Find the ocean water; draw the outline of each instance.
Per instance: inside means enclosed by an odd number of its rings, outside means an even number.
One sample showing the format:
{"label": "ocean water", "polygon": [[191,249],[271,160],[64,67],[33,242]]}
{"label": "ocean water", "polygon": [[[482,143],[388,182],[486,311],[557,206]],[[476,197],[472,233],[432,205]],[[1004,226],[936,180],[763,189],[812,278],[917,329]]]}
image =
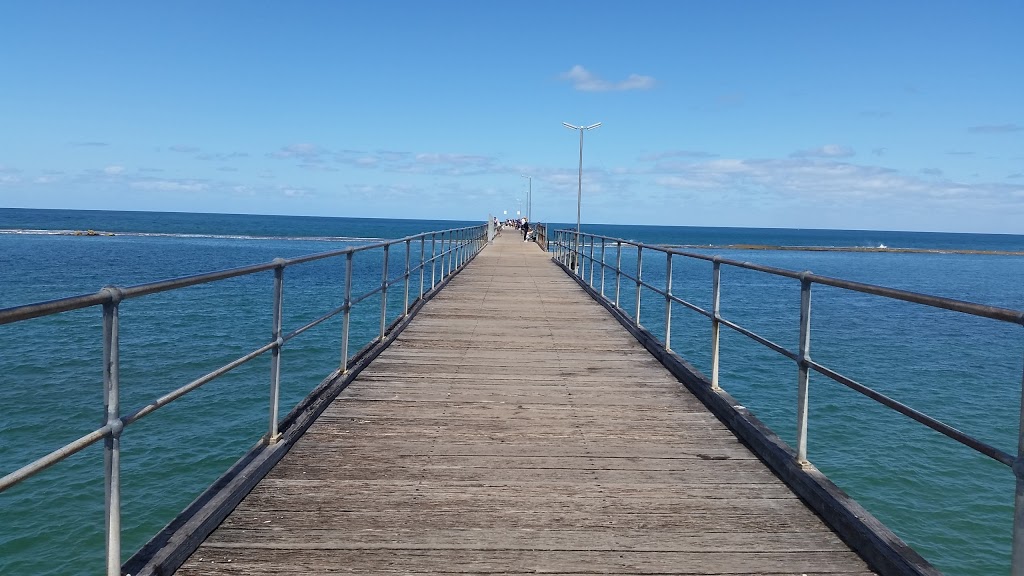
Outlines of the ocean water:
{"label": "ocean water", "polygon": [[[95,291],[107,284],[131,285],[475,223],[439,221],[0,209],[0,308]],[[811,374],[809,460],[946,574],[987,575],[1008,572],[1014,486],[1011,471],[821,376]],[[811,352],[815,360],[1013,454],[1016,441],[1024,344],[1020,327],[818,286],[813,297]],[[693,251],[1015,309],[1024,308],[1024,257],[941,253],[889,253],[732,250],[714,247],[742,244],[781,246],[842,246],[1024,251],[1023,236],[886,232],[585,225],[585,231],[647,242],[696,246]],[[266,432],[270,359],[262,357],[131,426],[123,435],[123,549],[126,558],[175,515]],[[100,310],[90,309],[0,327],[0,474],[6,474],[98,426],[103,419]],[[122,412],[129,411],[267,342],[271,331],[272,273],[265,273],[128,301],[121,305]],[[98,574],[103,571],[103,450],[95,445],[0,495],[0,574]],[[790,443],[795,443],[796,368],[793,362],[728,329],[722,329],[721,385]],[[800,295],[798,282],[728,267],[723,270],[722,315],[792,350],[797,346]],[[331,320],[287,344],[282,353],[282,416],[338,364],[340,321]],[[286,271],[285,330],[294,329],[342,303],[343,261],[321,261]],[[676,305],[672,321],[672,348],[709,374],[710,321]],[[705,308],[711,305],[711,264],[673,259],[673,293]],[[380,302],[371,299],[353,313],[354,352],[378,330]],[[663,337],[665,300],[647,290],[641,291],[641,323]],[[380,283],[380,260],[371,256],[355,263],[356,293]],[[656,285],[666,282],[664,260],[644,253],[643,278]],[[620,300],[624,309],[634,309],[636,287],[623,281]],[[623,267],[635,266],[636,251],[623,250]],[[389,315],[400,313],[400,298],[389,298]],[[606,292],[613,290],[614,275],[605,273]],[[114,235],[75,236],[86,229]]]}

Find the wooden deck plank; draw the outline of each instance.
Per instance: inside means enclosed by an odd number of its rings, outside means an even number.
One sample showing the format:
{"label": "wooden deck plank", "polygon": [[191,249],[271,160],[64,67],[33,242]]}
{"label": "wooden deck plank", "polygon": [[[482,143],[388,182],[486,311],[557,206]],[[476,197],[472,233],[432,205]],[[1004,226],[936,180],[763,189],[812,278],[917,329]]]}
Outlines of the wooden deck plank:
{"label": "wooden deck plank", "polygon": [[359,377],[179,570],[178,574],[440,573],[463,574],[870,574],[870,569],[671,374],[537,249],[508,233],[482,252]]}

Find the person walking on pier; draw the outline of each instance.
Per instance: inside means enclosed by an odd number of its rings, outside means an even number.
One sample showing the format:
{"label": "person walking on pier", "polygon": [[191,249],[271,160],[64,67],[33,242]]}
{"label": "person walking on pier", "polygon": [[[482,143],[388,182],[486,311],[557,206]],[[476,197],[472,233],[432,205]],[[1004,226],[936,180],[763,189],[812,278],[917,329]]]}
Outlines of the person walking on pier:
{"label": "person walking on pier", "polygon": [[529,231],[529,222],[525,216],[522,220],[522,226],[524,242],[526,242]]}

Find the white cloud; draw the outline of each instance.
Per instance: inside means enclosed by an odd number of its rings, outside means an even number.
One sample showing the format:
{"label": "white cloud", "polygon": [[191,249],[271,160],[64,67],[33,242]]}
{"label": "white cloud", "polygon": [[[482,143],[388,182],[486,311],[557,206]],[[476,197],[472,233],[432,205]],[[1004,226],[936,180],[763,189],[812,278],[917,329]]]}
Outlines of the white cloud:
{"label": "white cloud", "polygon": [[278,188],[278,191],[285,196],[291,198],[296,198],[309,197],[313,195],[311,190],[304,188],[283,186]]}
{"label": "white cloud", "polygon": [[202,181],[183,179],[141,179],[130,183],[131,188],[143,190],[174,192],[200,192],[208,189],[208,184]]}
{"label": "white cloud", "polygon": [[413,153],[389,151],[368,152],[353,150],[346,150],[334,155],[337,162],[363,168],[372,168],[384,171],[408,174],[422,174],[446,176],[458,176],[484,174],[495,174],[509,172],[511,168],[501,166],[495,158],[481,155],[438,152],[429,152]]}
{"label": "white cloud", "polygon": [[805,157],[828,158],[837,158],[851,157],[856,154],[853,149],[845,146],[834,144],[829,144],[816,148],[797,151],[790,155],[796,158]]}
{"label": "white cloud", "polygon": [[104,167],[103,172],[108,175],[119,175],[124,173],[125,169],[123,166],[115,165]]}
{"label": "white cloud", "polygon": [[279,150],[270,154],[271,157],[284,159],[289,158],[299,158],[306,162],[317,162],[322,161],[322,155],[327,152],[315,144],[307,143],[298,143],[283,147]]}
{"label": "white cloud", "polygon": [[390,166],[398,162],[408,159],[411,155],[403,152],[385,151],[370,152],[355,150],[344,150],[335,154],[335,160],[339,163],[352,165],[363,168],[375,168],[379,166]]}
{"label": "white cloud", "polygon": [[488,165],[492,163],[492,159],[483,156],[473,155],[442,153],[420,153],[415,156],[415,160],[420,163],[431,164],[470,165]]}
{"label": "white cloud", "polygon": [[1017,124],[1009,123],[1004,124],[970,126],[967,130],[972,133],[989,134],[998,134],[1019,132],[1024,131],[1024,127]]}
{"label": "white cloud", "polygon": [[677,150],[650,154],[639,157],[639,160],[644,161],[658,161],[673,158],[712,158],[718,155],[703,151]]}
{"label": "white cloud", "polygon": [[194,157],[199,160],[211,161],[215,160],[218,161],[227,161],[241,158],[245,158],[249,156],[249,154],[244,152],[232,152],[228,153],[199,153]]}
{"label": "white cloud", "polygon": [[1024,191],[1024,186],[1007,183],[967,184],[944,178],[940,171],[929,170],[918,176],[883,167],[862,165],[828,159],[801,157],[786,159],[720,159],[706,162],[678,163],[655,166],[652,172],[654,184],[665,188],[682,191],[728,193],[738,192],[811,202],[837,202],[854,203],[879,200],[924,202],[933,201],[959,201],[974,202],[982,199],[997,202]]}
{"label": "white cloud", "polygon": [[648,90],[653,88],[656,82],[653,77],[634,74],[630,74],[625,80],[618,82],[611,82],[600,78],[579,65],[575,65],[567,72],[561,74],[561,78],[572,83],[575,90],[593,92],[640,90]]}

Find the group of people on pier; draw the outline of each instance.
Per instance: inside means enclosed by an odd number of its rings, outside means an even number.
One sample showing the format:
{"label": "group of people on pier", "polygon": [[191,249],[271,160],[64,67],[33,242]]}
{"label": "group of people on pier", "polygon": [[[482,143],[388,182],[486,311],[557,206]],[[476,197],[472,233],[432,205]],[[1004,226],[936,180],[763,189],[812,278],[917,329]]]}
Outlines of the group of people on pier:
{"label": "group of people on pier", "polygon": [[533,240],[535,238],[535,234],[531,234],[529,220],[525,217],[517,219],[507,219],[501,224],[495,216],[494,221],[495,227],[498,232],[505,227],[515,228],[517,230],[521,230],[523,234],[524,242]]}

